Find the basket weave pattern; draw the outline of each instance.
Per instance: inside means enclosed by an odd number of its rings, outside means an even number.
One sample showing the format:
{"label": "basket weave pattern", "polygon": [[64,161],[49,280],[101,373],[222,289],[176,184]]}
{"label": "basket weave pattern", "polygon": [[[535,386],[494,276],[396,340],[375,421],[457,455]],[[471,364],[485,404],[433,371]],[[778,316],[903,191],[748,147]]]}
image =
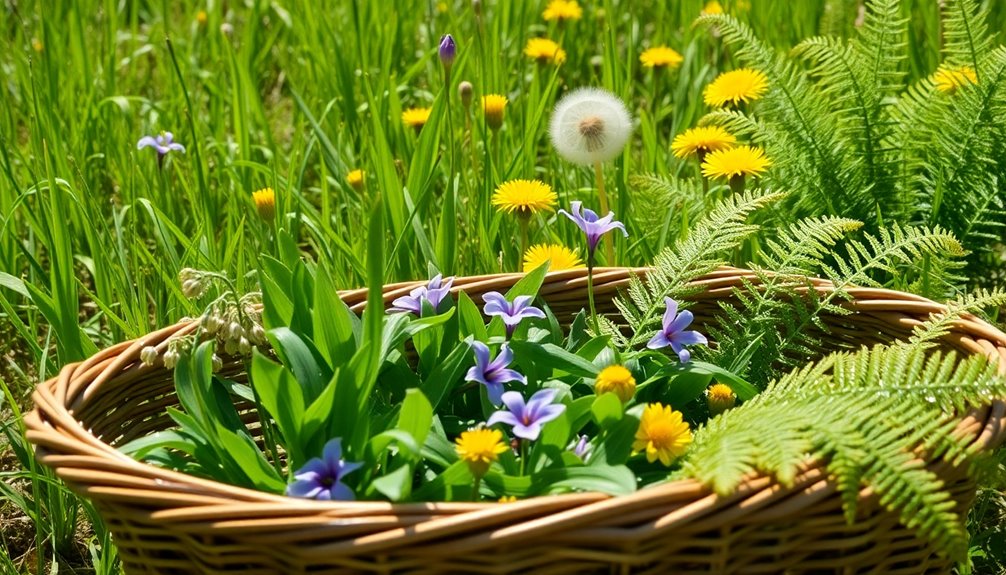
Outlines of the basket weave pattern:
{"label": "basket weave pattern", "polygon": [[[730,497],[719,497],[692,480],[661,484],[621,498],[588,493],[534,498],[510,503],[454,503],[312,502],[263,493],[192,477],[138,462],[118,452],[114,447],[171,425],[164,408],[177,405],[170,371],[140,363],[140,349],[151,344],[163,351],[168,337],[195,329],[195,322],[183,322],[103,351],[83,362],[66,366],[56,378],[39,386],[34,396],[37,408],[25,418],[39,459],[78,492],[93,501],[114,534],[127,574],[241,573],[252,574],[586,572],[623,573],[946,573],[952,565],[876,504],[876,496],[864,488],[857,522],[846,524],[836,487],[818,463],[809,462],[792,487],[785,488],[766,477],[751,477]],[[923,298],[889,290],[854,288],[845,306],[857,313],[823,318],[829,326],[829,350],[906,339],[913,327],[944,307]],[[958,321],[944,341],[948,348],[991,356],[1006,373],[1006,335],[983,321],[969,317]],[[549,273],[539,293],[563,323],[587,304],[585,270]],[[713,319],[719,300],[731,298],[731,290],[752,273],[725,267],[696,281],[703,290],[691,298],[698,330]],[[1000,443],[1005,435],[1006,404],[1001,401],[963,416],[958,430],[983,448]],[[645,274],[645,269],[600,268],[594,278],[598,311],[616,319],[612,298],[629,283],[630,273]],[[518,274],[456,278],[454,291],[464,291],[477,303],[487,291],[504,291],[522,276]],[[931,462],[953,492],[960,512],[968,509],[975,489],[959,469]],[[384,286],[385,305],[418,284],[413,282]],[[355,312],[365,305],[364,289],[341,294]],[[240,381],[246,378],[238,362],[225,363],[224,373]],[[824,293],[832,288],[826,280],[814,280],[814,289]]]}

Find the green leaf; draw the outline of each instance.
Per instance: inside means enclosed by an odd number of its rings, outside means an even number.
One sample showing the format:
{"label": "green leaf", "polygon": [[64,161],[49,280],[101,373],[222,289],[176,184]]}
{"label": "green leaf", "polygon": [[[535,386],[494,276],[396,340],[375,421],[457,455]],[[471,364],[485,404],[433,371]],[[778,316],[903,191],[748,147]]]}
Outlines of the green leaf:
{"label": "green leaf", "polygon": [[415,389],[409,389],[406,393],[406,397],[402,404],[396,428],[411,435],[414,439],[417,446],[416,455],[418,455],[418,446],[423,445],[431,428],[433,419],[433,407],[422,391]]}
{"label": "green leaf", "polygon": [[411,490],[412,470],[410,465],[404,465],[387,474],[377,478],[372,481],[371,486],[389,500],[393,502],[399,502],[408,497]]}
{"label": "green leaf", "polygon": [[450,389],[458,383],[467,364],[469,359],[473,354],[469,342],[465,341],[458,344],[445,360],[436,367],[425,380],[422,386],[422,390],[434,409],[439,406]]}
{"label": "green leaf", "polygon": [[525,360],[529,359],[542,367],[546,367],[580,377],[595,378],[600,370],[595,364],[579,356],[551,343],[540,344],[524,341],[511,341],[510,345],[519,359]]}
{"label": "green leaf", "polygon": [[609,392],[596,397],[591,406],[591,411],[594,421],[602,428],[609,428],[616,423],[621,420],[623,413],[623,407],[622,402],[616,394]]}
{"label": "green leaf", "polygon": [[306,462],[300,430],[305,411],[305,401],[304,394],[297,380],[284,366],[274,363],[256,349],[253,353],[250,375],[252,385],[260,399],[262,405],[276,423],[285,440],[285,445],[291,457],[291,467],[296,468]]}
{"label": "green leaf", "polygon": [[322,266],[315,279],[315,289],[313,307],[314,337],[318,351],[332,369],[345,363],[353,356],[356,346],[353,324],[356,317],[343,302],[333,284],[327,266]]}
{"label": "green leaf", "polygon": [[461,323],[461,331],[463,337],[473,336],[476,341],[488,341],[488,335],[483,317],[480,311],[465,292],[461,291],[458,295],[457,307]]}
{"label": "green leaf", "polygon": [[309,341],[302,338],[289,328],[281,327],[270,330],[267,334],[275,352],[285,366],[291,370],[296,380],[303,389],[303,396],[306,402],[314,401],[321,393],[325,384],[331,377],[331,373],[323,362],[319,361],[318,354]]}

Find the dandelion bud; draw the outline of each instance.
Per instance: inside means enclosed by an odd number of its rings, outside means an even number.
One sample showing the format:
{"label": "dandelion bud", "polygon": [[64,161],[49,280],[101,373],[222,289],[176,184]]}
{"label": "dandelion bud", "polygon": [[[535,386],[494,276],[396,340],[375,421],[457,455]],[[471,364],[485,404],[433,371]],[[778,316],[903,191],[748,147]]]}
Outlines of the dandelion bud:
{"label": "dandelion bud", "polygon": [[199,10],[196,15],[196,19],[197,23],[201,26],[206,26],[208,19],[208,13],[204,10]]}
{"label": "dandelion bud", "polygon": [[723,412],[733,407],[736,402],[736,396],[730,387],[721,383],[715,383],[706,390],[707,402],[710,413],[715,415]]}
{"label": "dandelion bud", "polygon": [[473,11],[476,16],[477,17],[481,16],[482,10],[482,4],[481,0],[472,0],[472,5]]}
{"label": "dandelion bud", "polygon": [[238,350],[240,354],[245,355],[250,355],[252,350],[252,346],[249,340],[245,337],[241,337],[238,342]]}
{"label": "dandelion bud", "polygon": [[220,30],[223,35],[230,37],[233,32],[233,25],[228,22],[225,22],[220,25]]}
{"label": "dandelion bud", "polygon": [[217,354],[213,354],[211,359],[212,365],[212,372],[219,372],[223,367],[223,362],[221,358]]}
{"label": "dandelion bud", "polygon": [[505,107],[508,101],[506,97],[498,94],[490,94],[482,97],[483,110],[487,126],[495,132],[502,126],[504,117]]}
{"label": "dandelion bud", "polygon": [[439,57],[446,70],[450,70],[456,57],[456,46],[455,41],[451,34],[446,34],[441,37],[438,51]]}
{"label": "dandelion bud", "polygon": [[253,201],[260,216],[263,220],[270,221],[274,218],[276,209],[276,202],[275,193],[272,188],[263,188],[253,193]]}
{"label": "dandelion bud", "polygon": [[142,363],[148,366],[154,365],[159,354],[158,353],[156,348],[152,346],[145,346],[140,353],[140,358]]}
{"label": "dandelion bud", "polygon": [[180,355],[175,349],[170,349],[164,353],[163,358],[163,363],[164,367],[168,369],[172,369],[176,366],[179,359]]}
{"label": "dandelion bud", "polygon": [[354,169],[347,173],[346,180],[349,185],[357,192],[362,192],[365,186],[365,172],[361,169]]}
{"label": "dandelion bud", "polygon": [[473,93],[473,85],[467,81],[461,81],[458,86],[458,91],[460,100],[463,106],[467,108],[470,107]]}

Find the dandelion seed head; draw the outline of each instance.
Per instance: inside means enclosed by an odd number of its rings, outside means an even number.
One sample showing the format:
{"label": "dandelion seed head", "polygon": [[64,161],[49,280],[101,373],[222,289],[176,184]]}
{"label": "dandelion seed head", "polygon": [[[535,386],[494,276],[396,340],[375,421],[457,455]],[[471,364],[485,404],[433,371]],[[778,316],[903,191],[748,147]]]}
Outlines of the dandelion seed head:
{"label": "dandelion seed head", "polygon": [[594,88],[580,88],[564,96],[557,104],[551,119],[549,131],[553,145],[558,153],[570,162],[581,165],[588,165],[613,159],[621,153],[633,130],[632,119],[624,103],[618,98],[605,90]]}

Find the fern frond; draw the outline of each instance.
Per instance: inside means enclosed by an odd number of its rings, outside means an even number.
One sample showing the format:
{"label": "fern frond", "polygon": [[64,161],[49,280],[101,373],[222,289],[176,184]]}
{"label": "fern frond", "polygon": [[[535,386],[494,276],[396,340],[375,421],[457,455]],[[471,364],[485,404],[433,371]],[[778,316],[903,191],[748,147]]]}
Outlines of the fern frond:
{"label": "fern frond", "polygon": [[706,217],[697,223],[690,231],[688,236],[658,254],[653,263],[653,268],[647,275],[645,282],[637,277],[632,277],[627,291],[628,299],[623,296],[616,299],[616,304],[634,333],[628,342],[634,346],[648,339],[650,326],[657,321],[664,307],[664,297],[680,298],[688,293],[688,282],[717,268],[725,263],[723,254],[735,248],[747,237],[760,228],[755,225],[745,223],[749,215],[756,210],[785,197],[785,193],[773,192],[748,191],[740,194],[730,196],[713,207]]}
{"label": "fern frond", "polygon": [[[943,34],[944,44],[942,50],[944,63],[951,66],[967,65],[978,71],[980,62],[991,49],[994,38],[989,34],[985,14],[980,11],[979,4],[974,0],[949,0],[943,4]],[[979,82],[983,81],[979,74]]]}
{"label": "fern frond", "polygon": [[860,490],[868,486],[879,494],[881,504],[900,514],[901,520],[953,557],[960,557],[966,549],[963,525],[940,479],[922,464],[919,448],[929,448],[946,459],[962,463],[971,455],[970,438],[955,435],[956,417],[946,409],[951,406],[959,412],[1006,395],[1006,381],[997,376],[997,366],[980,355],[961,360],[953,353],[933,353],[911,346],[892,346],[830,355],[811,365],[795,370],[769,385],[759,396],[713,419],[697,432],[681,473],[697,479],[722,494],[731,493],[748,473],[758,469],[785,484],[791,483],[797,471],[810,460],[822,461],[838,484],[849,519],[854,518]]}
{"label": "fern frond", "polygon": [[961,295],[957,299],[946,304],[947,310],[938,314],[934,314],[926,321],[914,327],[909,343],[915,345],[926,347],[950,332],[954,324],[966,314],[973,315],[990,308],[999,308],[1006,305],[1006,289],[996,288],[992,290],[980,289],[974,293]]}

